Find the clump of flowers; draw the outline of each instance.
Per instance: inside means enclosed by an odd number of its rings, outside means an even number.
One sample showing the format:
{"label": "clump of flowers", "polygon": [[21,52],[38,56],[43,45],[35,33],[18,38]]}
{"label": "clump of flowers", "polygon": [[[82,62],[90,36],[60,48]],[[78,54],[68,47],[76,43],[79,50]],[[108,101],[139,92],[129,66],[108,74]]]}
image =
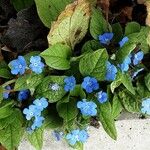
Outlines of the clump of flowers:
{"label": "clump of flowers", "polygon": [[30,119],[34,118],[33,124],[31,125],[31,129],[34,130],[37,128],[41,127],[43,123],[44,119],[45,118],[41,116],[42,111],[46,108],[48,107],[48,101],[44,98],[40,98],[42,99],[37,99],[33,101],[33,104],[28,107],[30,108],[26,108],[23,110],[23,114],[25,114],[27,120],[32,120]]}
{"label": "clump of flowers", "polygon": [[95,78],[91,77],[87,76],[89,77],[85,77],[83,83],[82,81],[82,85],[81,85],[83,89],[86,89],[84,90],[88,93],[92,93],[94,91],[99,89],[99,84],[97,80]]}
{"label": "clump of flowers", "polygon": [[107,62],[107,66],[105,67],[107,67],[106,71],[106,75],[105,78],[107,81],[111,81],[115,80],[117,72],[117,68],[112,64],[109,62]]}
{"label": "clump of flowers", "polygon": [[23,56],[18,56],[18,58],[10,62],[9,65],[11,69],[11,73],[15,75],[20,74],[21,75],[25,73],[25,70],[27,66],[26,62]]}
{"label": "clump of flowers", "polygon": [[87,141],[85,140],[87,140],[89,136],[87,132],[88,131],[82,130],[77,129],[72,131],[66,135],[66,139],[68,140],[70,145],[74,145],[78,142],[82,142],[83,143]]}
{"label": "clump of flowers", "polygon": [[97,108],[96,110],[97,106],[93,101],[86,101],[86,99],[83,99],[83,101],[79,101],[77,104],[77,108],[79,108],[82,114],[82,115],[87,116],[96,116],[97,112]]}
{"label": "clump of flowers", "polygon": [[65,85],[64,89],[66,92],[71,91],[73,90],[76,84],[76,81],[74,77],[72,76],[68,77],[67,77],[64,79]]}

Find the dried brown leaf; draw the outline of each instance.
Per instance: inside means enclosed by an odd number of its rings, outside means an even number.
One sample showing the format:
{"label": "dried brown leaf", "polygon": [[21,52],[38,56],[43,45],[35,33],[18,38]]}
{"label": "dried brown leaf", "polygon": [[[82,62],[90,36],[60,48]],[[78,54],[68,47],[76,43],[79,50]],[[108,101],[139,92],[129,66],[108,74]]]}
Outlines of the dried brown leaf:
{"label": "dried brown leaf", "polygon": [[50,45],[53,45],[57,43],[61,43],[66,44],[71,47],[73,48],[75,45],[76,44],[80,42],[85,35],[87,31],[90,17],[90,10],[91,12],[90,6],[91,6],[89,2],[85,0],[78,0],[73,3],[68,5],[67,5],[66,9],[60,14],[57,20],[52,24],[50,32],[48,36],[48,41]]}

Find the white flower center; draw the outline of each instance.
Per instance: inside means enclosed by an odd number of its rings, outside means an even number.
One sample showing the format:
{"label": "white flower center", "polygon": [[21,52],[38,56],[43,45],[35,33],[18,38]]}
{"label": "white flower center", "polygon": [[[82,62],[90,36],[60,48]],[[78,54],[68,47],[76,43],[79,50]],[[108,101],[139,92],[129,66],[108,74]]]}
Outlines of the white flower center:
{"label": "white flower center", "polygon": [[38,65],[38,63],[34,63],[34,66],[37,67]]}
{"label": "white flower center", "polygon": [[22,67],[21,63],[19,66],[20,70]]}

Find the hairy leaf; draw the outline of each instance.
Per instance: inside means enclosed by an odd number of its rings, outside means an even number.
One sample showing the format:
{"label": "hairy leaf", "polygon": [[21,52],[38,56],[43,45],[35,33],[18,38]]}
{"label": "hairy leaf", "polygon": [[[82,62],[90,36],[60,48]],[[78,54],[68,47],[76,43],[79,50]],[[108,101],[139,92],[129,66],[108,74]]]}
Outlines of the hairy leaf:
{"label": "hairy leaf", "polygon": [[[65,76],[47,76],[47,77],[43,79],[42,83],[40,84],[39,85],[36,89],[36,97],[44,97],[48,99],[50,103],[53,103],[57,101],[61,100],[61,99],[66,93],[64,89],[64,80]],[[58,83],[59,89],[55,91],[51,89],[51,86],[56,83],[57,85]]]}
{"label": "hairy leaf", "polygon": [[105,79],[106,67],[106,62],[108,59],[108,55],[106,49],[100,49],[91,53],[85,54],[86,55],[82,58],[81,59],[79,65],[79,69],[82,75],[85,76],[92,76],[96,78],[101,81]]}
{"label": "hairy leaf", "polygon": [[71,50],[70,47],[66,46],[68,45],[59,44],[60,43],[56,44],[52,46],[51,45],[48,49],[41,53],[41,55],[45,60],[47,65],[52,68],[60,70],[66,70],[70,68],[70,63],[69,58],[71,54]]}
{"label": "hairy leaf", "polygon": [[109,102],[105,102],[107,103],[101,104],[99,106],[99,112],[98,116],[102,124],[104,129],[111,138],[115,140],[117,139],[117,133],[115,125],[114,116],[112,115],[112,111],[111,106]]}
{"label": "hairy leaf", "polygon": [[15,120],[12,122],[8,122],[10,123],[1,130],[0,131],[0,143],[8,150],[13,150],[18,147],[24,132],[24,130],[22,126],[23,124],[23,117],[20,111],[16,109],[15,109],[13,114],[11,115],[10,119]]}

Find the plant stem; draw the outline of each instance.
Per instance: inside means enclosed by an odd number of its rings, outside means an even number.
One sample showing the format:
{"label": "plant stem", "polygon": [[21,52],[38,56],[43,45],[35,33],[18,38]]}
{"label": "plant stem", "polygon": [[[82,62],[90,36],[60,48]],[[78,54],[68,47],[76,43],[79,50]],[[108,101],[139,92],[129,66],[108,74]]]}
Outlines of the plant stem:
{"label": "plant stem", "polygon": [[13,79],[3,84],[2,87],[5,88],[6,86],[11,84],[15,82],[16,80],[17,79]]}

